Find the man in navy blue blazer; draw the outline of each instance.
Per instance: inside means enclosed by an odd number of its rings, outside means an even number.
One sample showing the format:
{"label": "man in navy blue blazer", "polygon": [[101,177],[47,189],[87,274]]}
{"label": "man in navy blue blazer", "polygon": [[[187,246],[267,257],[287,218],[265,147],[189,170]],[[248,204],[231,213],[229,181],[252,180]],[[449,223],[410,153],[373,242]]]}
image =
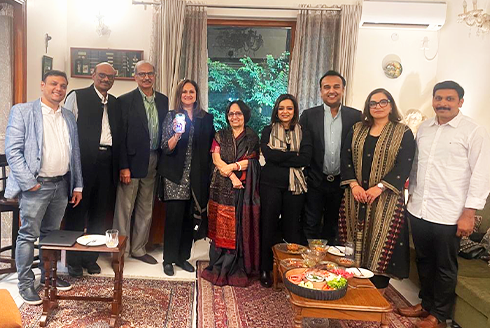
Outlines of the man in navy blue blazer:
{"label": "man in navy blue blazer", "polygon": [[[64,99],[68,85],[66,73],[52,69],[45,74],[41,83],[42,97],[34,102],[18,104],[11,109],[6,132],[5,149],[10,171],[4,196],[8,198],[18,197],[19,201],[21,225],[18,235],[15,254],[18,277],[18,286],[20,295],[27,304],[36,305],[43,303],[34,288],[35,277],[31,268],[34,254],[34,243],[38,238],[43,239],[49,232],[59,229],[69,198],[72,206],[77,206],[82,198],[83,185],[77,127],[74,115],[68,110],[60,106],[60,102]],[[56,285],[59,290],[70,290],[72,285],[58,278]],[[41,256],[41,283],[44,283],[44,269]]]}
{"label": "man in navy blue blazer", "polygon": [[341,104],[346,85],[346,79],[336,71],[330,70],[320,78],[320,94],[323,101],[322,105],[305,110],[302,114],[300,120],[301,127],[309,131],[313,141],[313,155],[310,166],[307,171],[307,181],[308,191],[306,197],[304,213],[304,233],[307,239],[315,239],[319,238],[326,239],[332,244],[336,243],[339,212],[343,191],[340,187],[340,155],[343,142],[353,125],[361,120],[361,112],[355,109]]}

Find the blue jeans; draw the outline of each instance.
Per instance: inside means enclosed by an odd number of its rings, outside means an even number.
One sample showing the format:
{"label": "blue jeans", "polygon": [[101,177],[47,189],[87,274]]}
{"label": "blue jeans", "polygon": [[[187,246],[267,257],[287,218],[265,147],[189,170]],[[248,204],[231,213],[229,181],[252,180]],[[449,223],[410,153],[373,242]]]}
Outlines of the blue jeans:
{"label": "blue jeans", "polygon": [[[41,241],[49,232],[59,229],[68,201],[68,182],[65,180],[57,182],[47,182],[41,183],[41,188],[36,191],[25,191],[20,194],[19,199],[21,226],[18,233],[16,250],[15,254],[18,277],[18,287],[20,291],[34,286],[35,277],[31,267],[33,262],[34,252],[34,243],[39,236]],[[41,274],[44,275],[44,269],[41,253],[40,255],[40,264]]]}

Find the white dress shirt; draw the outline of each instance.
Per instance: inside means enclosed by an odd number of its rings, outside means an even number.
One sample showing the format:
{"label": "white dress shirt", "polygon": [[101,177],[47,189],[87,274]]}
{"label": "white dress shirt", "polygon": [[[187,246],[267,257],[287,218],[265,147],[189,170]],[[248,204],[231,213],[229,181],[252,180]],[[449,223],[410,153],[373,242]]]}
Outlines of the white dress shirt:
{"label": "white dress shirt", "polygon": [[71,147],[69,134],[67,125],[61,110],[61,106],[55,111],[41,101],[41,106],[43,118],[43,140],[41,165],[39,173],[39,176],[44,177],[53,177],[65,175],[69,170],[70,157]]}
{"label": "white dress shirt", "polygon": [[410,199],[407,206],[408,211],[414,216],[435,223],[449,225],[456,225],[464,208],[479,209],[483,208],[490,190],[490,138],[484,127],[480,126],[468,117],[459,112],[457,116],[447,123],[439,124],[436,118],[429,119],[420,126],[416,136],[417,149],[409,180],[409,191]]}
{"label": "white dress shirt", "polygon": [[[94,87],[95,91],[101,100],[101,102],[104,106],[103,105],[102,127],[100,139],[99,145],[112,146],[112,136],[108,116],[107,101],[107,97],[105,97]],[[76,92],[71,92],[68,96],[65,101],[65,108],[71,110],[75,116],[78,121],[78,112],[77,99]]]}

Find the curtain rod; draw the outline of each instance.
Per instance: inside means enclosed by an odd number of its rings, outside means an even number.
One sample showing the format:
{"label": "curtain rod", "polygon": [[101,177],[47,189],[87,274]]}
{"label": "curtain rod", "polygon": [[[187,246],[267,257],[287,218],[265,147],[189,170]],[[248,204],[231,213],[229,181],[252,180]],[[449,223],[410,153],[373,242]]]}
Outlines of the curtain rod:
{"label": "curtain rod", "polygon": [[[299,7],[281,7],[259,6],[233,5],[227,5],[205,4],[200,4],[188,3],[187,6],[204,6],[208,8],[234,9],[243,9],[248,10],[246,9],[263,10],[308,10],[331,11],[340,11],[341,9],[337,7],[331,7],[327,8],[323,7],[315,8],[317,7],[307,7],[303,8]],[[161,2],[132,0],[132,4],[137,5],[161,5]]]}

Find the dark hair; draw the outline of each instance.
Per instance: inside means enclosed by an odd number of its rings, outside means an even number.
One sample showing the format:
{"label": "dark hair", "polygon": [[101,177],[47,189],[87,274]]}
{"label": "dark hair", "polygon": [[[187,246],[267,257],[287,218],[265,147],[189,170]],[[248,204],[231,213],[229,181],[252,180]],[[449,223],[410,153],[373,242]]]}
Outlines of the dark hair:
{"label": "dark hair", "polygon": [[174,109],[176,113],[183,113],[184,111],[182,103],[181,96],[183,91],[183,87],[188,83],[192,84],[194,87],[196,91],[196,100],[194,104],[193,113],[193,115],[198,114],[199,114],[204,110],[201,108],[200,99],[200,93],[199,88],[196,82],[192,80],[188,79],[185,79],[178,83],[175,94],[174,105]]}
{"label": "dark hair", "polygon": [[382,93],[387,97],[390,102],[392,109],[388,117],[391,122],[396,123],[401,121],[402,117],[399,112],[397,106],[393,97],[385,88],[379,88],[374,90],[370,93],[366,99],[362,116],[362,120],[363,124],[368,126],[372,126],[374,122],[374,118],[372,116],[370,112],[370,108],[369,104],[371,100],[371,97],[375,94]]}
{"label": "dark hair", "polygon": [[52,76],[59,76],[64,77],[68,84],[68,81],[66,73],[62,71],[56,70],[49,70],[51,71],[47,71],[43,76],[42,81],[45,82],[46,82],[47,77]]}
{"label": "dark hair", "polygon": [[299,119],[299,112],[298,103],[296,99],[293,95],[289,94],[281,94],[277,99],[273,108],[271,116],[271,124],[276,123],[281,123],[281,122],[278,117],[278,111],[280,103],[285,100],[291,100],[293,104],[294,110],[294,114],[292,119],[290,123],[290,128],[294,128],[294,126],[298,123]]}
{"label": "dark hair", "polygon": [[453,81],[449,80],[447,81],[440,82],[435,85],[433,89],[433,97],[434,97],[437,90],[446,89],[451,89],[456,91],[460,100],[464,97],[464,89],[457,83]]}
{"label": "dark hair", "polygon": [[245,126],[247,124],[251,117],[251,110],[250,108],[246,103],[241,100],[236,100],[229,103],[225,111],[225,117],[228,124],[229,126],[230,124],[228,117],[228,116],[230,109],[233,104],[237,104],[239,107],[244,117],[244,122]]}
{"label": "dark hair", "polygon": [[319,83],[321,89],[322,83],[322,81],[325,77],[330,76],[336,76],[340,78],[342,80],[343,86],[344,88],[346,85],[346,81],[344,77],[338,72],[333,70],[329,70],[320,78]]}

